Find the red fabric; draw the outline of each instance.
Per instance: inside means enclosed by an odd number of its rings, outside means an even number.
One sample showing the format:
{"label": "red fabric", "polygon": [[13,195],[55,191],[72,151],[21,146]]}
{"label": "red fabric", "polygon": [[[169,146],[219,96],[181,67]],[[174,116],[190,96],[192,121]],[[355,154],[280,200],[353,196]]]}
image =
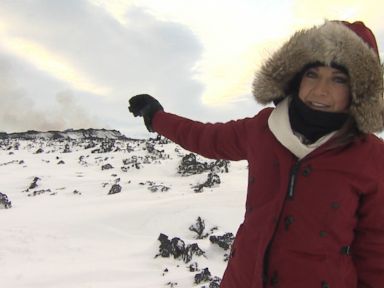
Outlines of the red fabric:
{"label": "red fabric", "polygon": [[[272,108],[267,108],[254,117],[222,124],[204,124],[164,112],[156,113],[153,120],[153,126],[156,131],[185,148],[209,158],[236,160],[247,159],[249,164],[248,190],[244,220],[237,232],[230,259],[221,284],[221,288],[256,288],[269,287],[292,288],[326,287],[337,288],[351,288],[384,287],[384,182],[383,178],[384,164],[384,142],[371,134],[344,148],[327,149],[327,143],[301,160],[297,173],[293,197],[288,199],[287,194],[291,170],[297,161],[296,157],[279,143],[268,128],[267,120]],[[263,283],[264,256],[269,245],[267,282]],[[352,256],[345,255],[340,252],[343,246],[351,245]]]}
{"label": "red fabric", "polygon": [[378,56],[379,56],[379,52],[377,43],[374,35],[372,31],[367,27],[366,27],[364,23],[360,21],[357,21],[352,23],[345,21],[341,21],[343,24],[353,31],[367,44],[375,51]]}

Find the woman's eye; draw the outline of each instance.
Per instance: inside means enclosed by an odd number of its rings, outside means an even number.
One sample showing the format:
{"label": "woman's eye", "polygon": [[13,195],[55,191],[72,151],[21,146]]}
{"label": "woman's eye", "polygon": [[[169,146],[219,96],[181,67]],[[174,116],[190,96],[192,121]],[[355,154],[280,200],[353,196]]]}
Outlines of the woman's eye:
{"label": "woman's eye", "polygon": [[310,70],[306,72],[305,75],[306,77],[311,78],[315,78],[317,76],[316,72]]}
{"label": "woman's eye", "polygon": [[348,79],[346,77],[338,76],[336,77],[334,77],[334,81],[337,83],[344,84],[348,83]]}

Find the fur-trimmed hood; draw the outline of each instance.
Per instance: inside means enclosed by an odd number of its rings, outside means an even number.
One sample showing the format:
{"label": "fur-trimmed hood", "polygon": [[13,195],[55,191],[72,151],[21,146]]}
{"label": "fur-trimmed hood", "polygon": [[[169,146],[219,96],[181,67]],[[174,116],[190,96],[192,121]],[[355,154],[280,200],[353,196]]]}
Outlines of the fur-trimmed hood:
{"label": "fur-trimmed hood", "polygon": [[319,62],[328,65],[335,63],[344,67],[348,70],[350,81],[352,98],[350,112],[357,124],[359,130],[365,133],[380,132],[384,127],[383,73],[379,57],[376,51],[342,22],[326,21],[323,25],[296,32],[289,40],[268,59],[257,73],[253,85],[253,95],[259,103],[266,104],[287,97],[290,82],[307,64]]}

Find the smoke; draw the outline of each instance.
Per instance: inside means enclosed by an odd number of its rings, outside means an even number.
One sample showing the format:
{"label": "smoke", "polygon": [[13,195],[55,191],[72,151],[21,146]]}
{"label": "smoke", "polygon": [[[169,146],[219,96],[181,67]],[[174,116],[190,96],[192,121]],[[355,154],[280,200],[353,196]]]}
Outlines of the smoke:
{"label": "smoke", "polygon": [[26,97],[20,92],[16,92],[2,95],[2,104],[0,108],[0,130],[8,132],[14,132],[30,130],[46,131],[51,130],[63,130],[71,128],[75,129],[84,128],[97,128],[98,124],[96,119],[92,118],[83,108],[77,105],[72,94],[69,92],[61,92],[56,95],[56,105],[51,109],[37,107],[35,103],[31,99]]}
{"label": "smoke", "polygon": [[0,61],[0,131],[11,132],[17,132],[29,130],[37,130],[41,131],[56,130],[63,130],[71,128],[75,129],[82,128],[97,128],[99,125],[97,119],[91,116],[84,108],[77,104],[75,97],[71,91],[62,91],[53,96],[55,100],[52,105],[48,105],[42,106],[41,102],[34,101],[33,96],[37,99],[40,95],[28,95],[32,92],[25,91],[17,86],[9,77],[9,65],[4,61]]}
{"label": "smoke", "polygon": [[96,128],[100,126],[96,118],[91,116],[85,108],[79,105],[76,101],[74,94],[70,91],[64,91],[56,94],[56,110],[52,111],[55,116],[55,118],[60,124],[61,129],[72,128],[76,129],[81,128]]}

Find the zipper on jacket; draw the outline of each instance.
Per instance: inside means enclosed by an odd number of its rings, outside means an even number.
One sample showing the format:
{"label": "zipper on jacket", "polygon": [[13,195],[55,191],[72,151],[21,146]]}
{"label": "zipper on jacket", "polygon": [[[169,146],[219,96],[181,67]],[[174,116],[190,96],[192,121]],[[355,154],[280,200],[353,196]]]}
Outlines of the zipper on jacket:
{"label": "zipper on jacket", "polygon": [[269,258],[270,250],[272,242],[271,240],[268,245],[264,254],[263,261],[263,267],[262,276],[263,286],[267,286],[269,281]]}
{"label": "zipper on jacket", "polygon": [[[278,227],[280,224],[282,220],[282,215],[284,208],[285,207],[282,207],[278,216],[277,222],[271,238],[264,253],[263,262],[263,269],[262,274],[263,284],[267,286],[269,279],[268,280],[269,273],[269,260],[271,247],[275,237]],[[301,162],[302,161],[298,160],[291,169],[290,176],[289,174],[288,193],[288,199],[293,199],[297,175],[297,172],[298,174],[300,168]],[[285,200],[283,205],[284,206],[285,204]]]}
{"label": "zipper on jacket", "polygon": [[294,194],[295,190],[295,186],[296,182],[297,174],[300,168],[301,162],[299,161],[297,161],[292,168],[290,174],[290,178],[288,186],[288,199],[293,199]]}

